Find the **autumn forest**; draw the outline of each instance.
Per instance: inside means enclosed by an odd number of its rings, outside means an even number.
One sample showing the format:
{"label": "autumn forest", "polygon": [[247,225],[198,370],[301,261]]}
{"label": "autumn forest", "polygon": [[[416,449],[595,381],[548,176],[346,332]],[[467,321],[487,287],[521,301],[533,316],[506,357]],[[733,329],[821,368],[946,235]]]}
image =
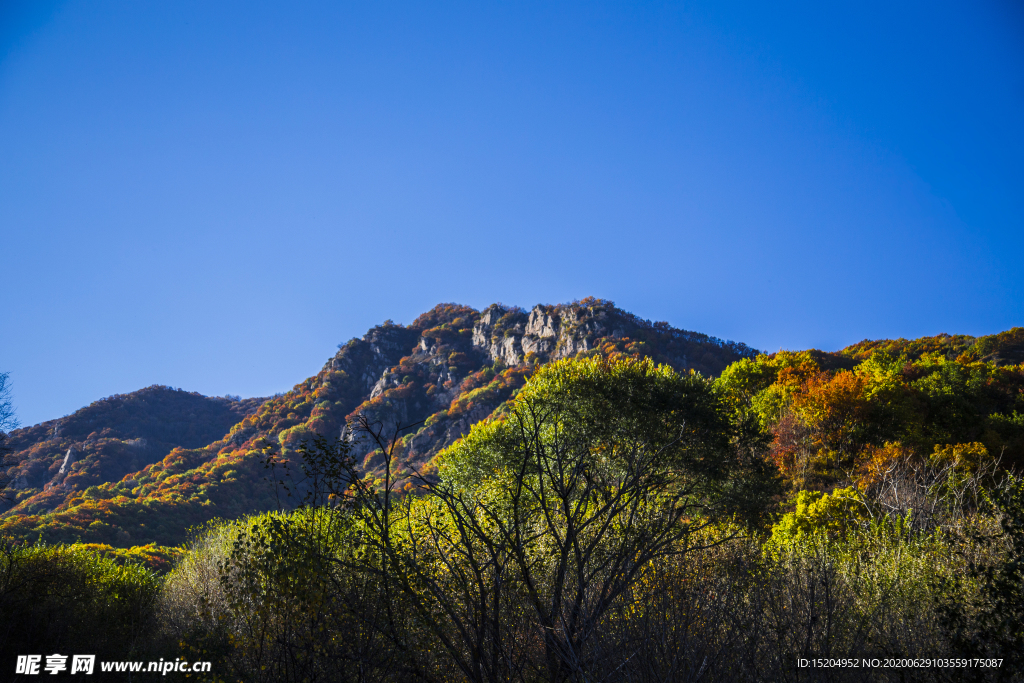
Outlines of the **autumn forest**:
{"label": "autumn forest", "polygon": [[339,347],[319,372],[283,394],[262,398],[210,397],[162,385],[105,398],[60,419],[9,431],[0,445],[0,643],[4,664],[26,651],[89,651],[110,659],[200,658],[214,663],[205,681],[898,681],[1021,680],[1024,658],[1024,327],[985,337],[954,335],[861,342],[833,353],[813,349],[769,352],[636,317],[605,300],[533,307],[440,305],[405,326],[387,321]]}

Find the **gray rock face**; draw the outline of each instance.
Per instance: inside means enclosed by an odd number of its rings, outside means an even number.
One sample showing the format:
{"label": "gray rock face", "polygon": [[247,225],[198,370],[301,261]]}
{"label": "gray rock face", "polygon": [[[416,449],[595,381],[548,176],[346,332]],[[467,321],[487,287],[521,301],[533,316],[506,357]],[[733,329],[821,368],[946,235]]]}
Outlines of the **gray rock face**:
{"label": "gray rock face", "polygon": [[75,461],[78,454],[76,450],[72,447],[67,451],[57,476],[60,477],[64,476],[70,472],[71,467]]}
{"label": "gray rock face", "polygon": [[486,323],[482,317],[474,326],[473,329],[472,343],[475,348],[487,348],[490,344],[490,339],[487,333],[493,324],[489,319]]}
{"label": "gray rock face", "polygon": [[492,360],[501,360],[505,365],[512,366],[520,364],[524,359],[524,351],[522,347],[522,338],[517,336],[504,337],[502,341],[492,344],[489,349],[489,353]]}
{"label": "gray rock face", "polygon": [[421,338],[416,330],[395,325],[386,324],[372,329],[361,339],[353,339],[324,366],[324,370],[343,371],[358,378],[367,391],[374,391],[383,379],[383,375],[406,355],[414,343],[429,341]]}
{"label": "gray rock face", "polygon": [[560,316],[550,314],[544,311],[541,306],[536,306],[531,312],[525,330],[525,334],[533,337],[542,338],[558,338],[561,327],[561,320]]}
{"label": "gray rock face", "polygon": [[371,400],[376,398],[382,394],[389,388],[393,386],[398,386],[400,382],[396,374],[385,370],[380,378],[373,387],[370,394],[370,398]]}
{"label": "gray rock face", "polygon": [[70,472],[72,466],[76,460],[79,454],[76,448],[72,447],[67,450],[57,474],[53,477],[51,481],[44,485],[44,490],[53,486],[60,486]]}
{"label": "gray rock face", "polygon": [[593,349],[596,339],[607,336],[622,336],[623,329],[609,329],[606,312],[602,310],[594,311],[584,307],[565,305],[549,307],[537,305],[527,314],[520,312],[517,316],[514,312],[495,305],[485,310],[473,329],[473,346],[495,361],[499,360],[509,366],[521,364],[531,355],[544,362],[571,356]]}

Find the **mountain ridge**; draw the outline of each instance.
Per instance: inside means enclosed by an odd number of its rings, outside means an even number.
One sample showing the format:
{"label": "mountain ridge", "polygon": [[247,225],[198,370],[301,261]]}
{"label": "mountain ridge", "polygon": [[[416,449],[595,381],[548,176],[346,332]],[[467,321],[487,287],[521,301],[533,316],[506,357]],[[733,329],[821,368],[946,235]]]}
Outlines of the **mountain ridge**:
{"label": "mountain ridge", "polygon": [[[265,481],[260,458],[268,442],[286,454],[316,433],[335,438],[358,413],[376,419],[421,425],[400,442],[399,453],[404,464],[424,468],[438,452],[468,432],[472,424],[491,415],[520,388],[537,365],[577,354],[646,355],[684,371],[718,374],[731,362],[758,353],[747,346],[641,319],[605,300],[590,298],[565,304],[539,305],[530,310],[495,303],[481,311],[457,304],[440,304],[405,326],[388,321],[343,344],[318,372],[281,396],[238,403],[246,413],[205,444],[164,442],[170,450],[150,455],[150,463],[130,459],[138,431],[105,435],[109,459],[121,464],[107,470],[108,481],[86,478],[85,459],[72,457],[54,445],[40,425],[17,431],[19,470],[13,484],[42,483],[40,490],[18,489],[16,505],[2,512],[0,532],[10,536],[58,541],[77,540],[121,546],[144,543],[177,544],[184,540],[187,527],[218,517],[231,518],[279,505]],[[368,473],[382,466],[384,461],[367,442],[355,445]],[[47,476],[19,478],[31,468]],[[143,465],[130,470],[131,461]]]}

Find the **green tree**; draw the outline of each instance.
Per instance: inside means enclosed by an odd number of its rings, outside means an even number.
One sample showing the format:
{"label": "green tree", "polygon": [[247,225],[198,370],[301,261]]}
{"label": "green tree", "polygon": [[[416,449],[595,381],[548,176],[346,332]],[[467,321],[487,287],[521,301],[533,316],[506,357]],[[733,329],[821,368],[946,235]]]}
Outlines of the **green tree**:
{"label": "green tree", "polygon": [[[505,583],[527,607],[537,631],[531,636],[544,644],[543,664],[545,680],[588,680],[600,665],[588,644],[605,616],[652,562],[701,547],[700,531],[729,516],[756,518],[774,490],[774,479],[734,413],[709,381],[696,374],[680,375],[667,366],[655,366],[650,360],[564,360],[541,369],[518,396],[506,418],[481,425],[440,457],[440,483],[428,487],[469,547],[486,548],[489,562],[504,569]],[[499,585],[479,586],[474,594],[493,593]]]}

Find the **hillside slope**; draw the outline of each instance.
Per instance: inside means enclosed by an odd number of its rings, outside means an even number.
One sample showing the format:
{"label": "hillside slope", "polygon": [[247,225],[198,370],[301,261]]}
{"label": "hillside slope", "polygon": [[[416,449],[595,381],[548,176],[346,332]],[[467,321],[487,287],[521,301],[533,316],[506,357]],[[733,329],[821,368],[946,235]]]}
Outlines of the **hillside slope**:
{"label": "hillside slope", "polygon": [[265,399],[236,400],[218,397],[206,397],[196,393],[155,385],[131,393],[114,395],[96,402],[68,416],[11,432],[8,443],[13,451],[12,460],[18,464],[9,472],[10,480],[6,489],[0,492],[0,512],[32,513],[54,509],[75,493],[100,484],[117,481],[126,475],[159,460],[176,447],[196,448],[221,437],[238,421],[253,413]]}
{"label": "hillside slope", "polygon": [[877,351],[882,351],[894,356],[904,355],[910,360],[916,360],[927,354],[936,354],[949,360],[981,361],[994,363],[998,366],[1011,365],[1024,363],[1024,328],[1016,327],[1000,333],[979,337],[943,334],[911,340],[901,338],[894,340],[866,340],[842,349],[839,353],[844,356],[859,361],[864,360]]}
{"label": "hillside slope", "polygon": [[[183,541],[188,527],[217,517],[231,518],[280,505],[260,463],[268,446],[287,454],[311,434],[339,437],[347,422],[360,413],[389,424],[415,424],[402,441],[397,465],[422,468],[442,449],[468,432],[470,425],[491,415],[521,387],[536,365],[576,354],[645,355],[679,369],[715,375],[736,360],[757,355],[750,347],[640,319],[603,300],[588,299],[570,304],[534,307],[531,311],[495,304],[481,311],[453,304],[440,304],[406,327],[388,322],[343,345],[315,376],[306,379],[285,395],[262,402],[257,410],[204,444],[182,443],[158,460],[113,480],[83,489],[73,485],[63,499],[38,498],[33,508],[23,502],[4,516],[0,532],[14,537],[66,541],[80,540],[122,546],[150,543],[173,545]],[[357,452],[370,473],[382,465],[381,455],[363,442]],[[57,461],[51,452],[49,468]]]}

